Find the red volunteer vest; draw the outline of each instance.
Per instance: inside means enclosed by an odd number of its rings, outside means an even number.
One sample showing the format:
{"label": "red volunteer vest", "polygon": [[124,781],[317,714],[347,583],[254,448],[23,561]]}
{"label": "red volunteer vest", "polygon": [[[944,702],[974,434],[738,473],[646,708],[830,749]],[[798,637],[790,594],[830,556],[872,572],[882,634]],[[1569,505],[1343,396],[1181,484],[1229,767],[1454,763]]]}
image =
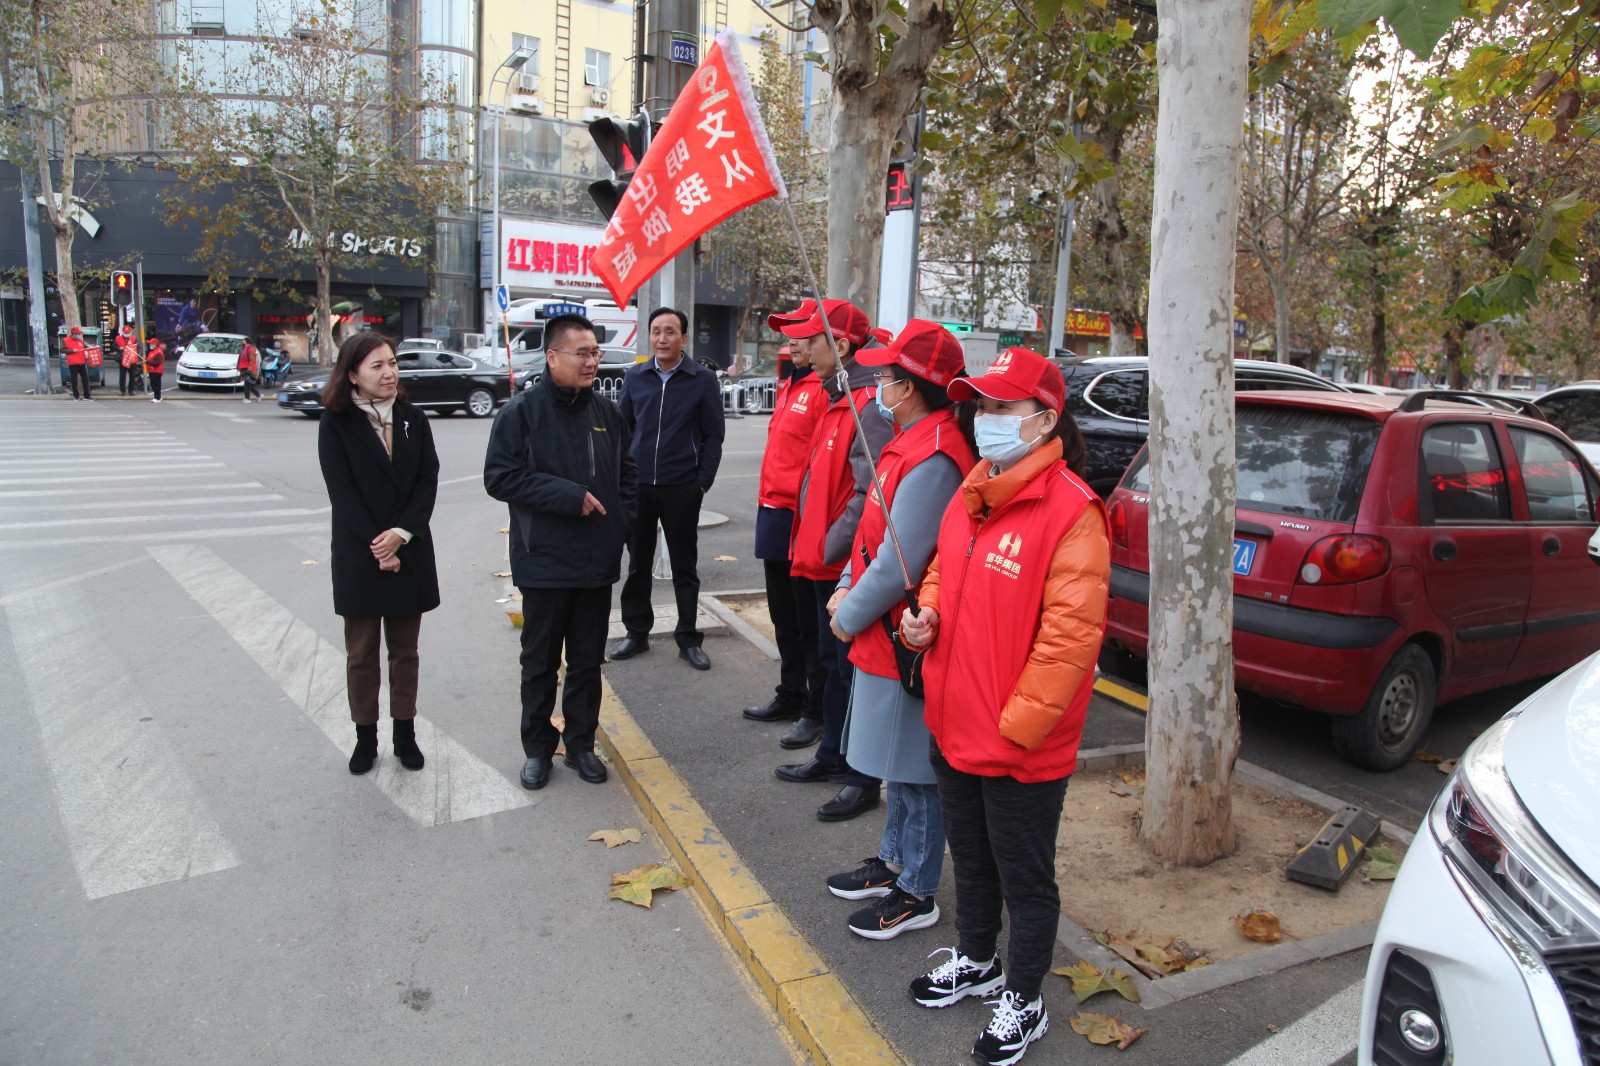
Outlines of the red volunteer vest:
{"label": "red volunteer vest", "polygon": [[164,359],[165,355],[164,346],[157,341],[153,341],[149,347],[146,359],[147,368],[152,372],[158,373],[164,369]]}
{"label": "red volunteer vest", "polygon": [[856,434],[855,423],[847,404],[853,402],[858,413],[877,395],[875,387],[861,387],[829,405],[819,421],[813,437],[802,485],[805,505],[798,509],[791,535],[790,552],[792,574],[817,581],[836,580],[841,574],[846,560],[829,561],[825,559],[827,532],[844,513],[855,490],[854,478],[849,463],[849,454]]}
{"label": "red volunteer vest", "polygon": [[[884,449],[877,465],[888,505],[892,508],[899,485],[907,473],[935,454],[947,455],[964,477],[976,462],[967,442],[961,433],[952,410],[944,409],[927,415],[899,434]],[[875,621],[851,641],[849,660],[866,673],[897,679],[898,671],[892,647],[880,621]],[[885,537],[887,524],[877,498],[877,486],[872,486],[851,552],[852,573],[859,573],[863,548],[873,560]],[[904,601],[895,603],[889,613],[890,623],[897,626],[905,607]],[[923,573],[911,574],[913,582],[920,584]]]}
{"label": "red volunteer vest", "polygon": [[70,336],[62,341],[62,349],[67,365],[72,366],[85,365],[85,345],[81,340]]}
{"label": "red volunteer vest", "polygon": [[1091,671],[1070,699],[1064,714],[1041,744],[1029,751],[1000,735],[999,720],[1032,651],[1039,627],[1048,568],[1060,540],[1091,506],[1104,517],[1101,501],[1059,460],[981,523],[970,515],[959,492],[942,518],[937,548],[940,570],[938,635],[925,661],[925,720],[944,757],[956,769],[979,776],[1010,776],[1025,783],[1062,779],[1073,772],[1094,678]]}
{"label": "red volunteer vest", "polygon": [[759,477],[758,504],[768,507],[795,510],[813,435],[828,405],[828,399],[822,382],[813,371],[797,383],[791,377],[778,385]]}

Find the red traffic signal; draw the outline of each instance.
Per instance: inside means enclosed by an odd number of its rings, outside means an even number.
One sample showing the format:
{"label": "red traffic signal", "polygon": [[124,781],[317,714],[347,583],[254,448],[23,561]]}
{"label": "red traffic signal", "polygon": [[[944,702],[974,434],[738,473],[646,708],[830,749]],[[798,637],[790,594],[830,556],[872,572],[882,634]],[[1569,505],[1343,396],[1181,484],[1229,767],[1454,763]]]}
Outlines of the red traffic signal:
{"label": "red traffic signal", "polygon": [[607,220],[614,214],[633,171],[645,155],[651,136],[651,127],[647,118],[642,114],[624,122],[609,117],[589,122],[591,137],[615,175],[615,179],[604,179],[591,183],[588,192]]}
{"label": "red traffic signal", "polygon": [[117,307],[124,307],[131,306],[133,302],[133,288],[134,280],[133,275],[130,271],[118,270],[111,273],[111,288],[112,304]]}

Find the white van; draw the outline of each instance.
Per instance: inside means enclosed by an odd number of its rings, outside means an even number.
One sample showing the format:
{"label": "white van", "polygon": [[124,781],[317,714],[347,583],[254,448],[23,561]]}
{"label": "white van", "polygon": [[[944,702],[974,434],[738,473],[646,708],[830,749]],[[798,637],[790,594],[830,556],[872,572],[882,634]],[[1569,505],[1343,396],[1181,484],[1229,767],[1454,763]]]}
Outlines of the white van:
{"label": "white van", "polygon": [[[598,300],[566,301],[543,298],[524,298],[512,301],[506,315],[510,337],[511,361],[519,366],[535,361],[533,354],[544,350],[544,321],[554,313],[582,313],[598,327],[600,344],[610,347],[633,347],[637,332],[637,311],[635,307],[619,308],[614,302]],[[491,366],[504,366],[506,362],[506,340],[497,330],[494,336],[484,338],[489,342],[466,353],[469,357]]]}

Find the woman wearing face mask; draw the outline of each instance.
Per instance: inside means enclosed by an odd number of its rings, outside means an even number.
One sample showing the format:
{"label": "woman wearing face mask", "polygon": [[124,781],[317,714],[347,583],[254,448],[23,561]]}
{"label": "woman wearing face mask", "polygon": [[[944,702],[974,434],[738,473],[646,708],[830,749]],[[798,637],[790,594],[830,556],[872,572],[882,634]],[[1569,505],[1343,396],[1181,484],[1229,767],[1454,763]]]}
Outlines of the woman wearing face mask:
{"label": "woman wearing face mask", "polygon": [[[1033,351],[1012,347],[983,376],[951,383],[952,399],[977,398],[976,438],[981,457],[942,516],[935,556],[919,593],[920,610],[901,619],[901,635],[911,647],[925,647],[926,721],[936,744],[931,754],[955,876],[957,943],[946,962],[911,983],[912,998],[925,1007],[943,1007],[969,996],[999,993],[993,1017],[972,1050],[976,1058],[989,1064],[1014,1064],[1048,1027],[1040,986],[1051,961],[1060,908],[1055,869],[1056,839],[1068,778],[1073,771],[1102,638],[1109,579],[1109,548],[1104,511],[1098,498],[1078,476],[1084,455],[1082,436],[1063,406],[1065,385],[1058,367]],[[1010,933],[1004,971],[996,952],[1003,907]]]}
{"label": "woman wearing face mask", "polygon": [[407,770],[421,770],[425,763],[414,732],[419,668],[418,643],[422,614],[439,606],[440,595],[429,523],[437,494],[439,463],[425,414],[407,402],[398,375],[396,356],[388,341],[374,333],[356,333],[343,343],[321,399],[325,412],[319,424],[319,457],[332,508],[332,572],[335,612],[344,618],[347,659],[347,695],[358,739],[348,764],[351,774],[365,774],[376,762],[381,671],[379,639],[386,637],[394,754]]}
{"label": "woman wearing face mask", "polygon": [[903,689],[885,621],[894,626],[905,609],[906,573],[914,588],[933,552],[940,517],[975,459],[946,388],[965,373],[962,346],[938,323],[913,319],[887,347],[859,351],[857,363],[878,368],[876,411],[899,429],[878,460],[878,472],[907,570],[902,572],[874,489],[869,496],[853,545],[850,562],[828,604],[835,636],[849,645],[853,676],[843,750],[853,768],[886,781],[888,810],[878,852],[857,869],[827,878],[831,894],[853,900],[883,897],[849,917],[848,928],[864,938],[883,940],[937,923],[940,913],[934,897],[939,885],[945,841],[921,700]]}

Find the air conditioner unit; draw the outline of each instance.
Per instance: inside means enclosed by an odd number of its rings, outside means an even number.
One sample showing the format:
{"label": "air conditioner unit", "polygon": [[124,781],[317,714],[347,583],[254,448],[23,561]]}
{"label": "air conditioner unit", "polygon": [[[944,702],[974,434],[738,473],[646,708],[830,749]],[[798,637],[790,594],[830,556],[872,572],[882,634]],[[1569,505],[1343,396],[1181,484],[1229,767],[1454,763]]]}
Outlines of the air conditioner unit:
{"label": "air conditioner unit", "polygon": [[297,39],[306,40],[319,40],[325,35],[322,29],[306,24],[297,24],[291,28],[291,35]]}
{"label": "air conditioner unit", "polygon": [[524,93],[537,93],[540,88],[540,76],[535,73],[519,73],[517,77],[517,91]]}
{"label": "air conditioner unit", "polygon": [[511,110],[522,113],[541,115],[545,112],[545,101],[538,97],[523,97],[512,101]]}
{"label": "air conditioner unit", "polygon": [[224,5],[216,2],[201,2],[197,1],[190,4],[189,32],[194,36],[221,36],[225,34]]}
{"label": "air conditioner unit", "polygon": [[606,88],[596,87],[591,90],[591,99],[593,104],[598,107],[604,107],[608,105],[610,100],[610,90]]}

